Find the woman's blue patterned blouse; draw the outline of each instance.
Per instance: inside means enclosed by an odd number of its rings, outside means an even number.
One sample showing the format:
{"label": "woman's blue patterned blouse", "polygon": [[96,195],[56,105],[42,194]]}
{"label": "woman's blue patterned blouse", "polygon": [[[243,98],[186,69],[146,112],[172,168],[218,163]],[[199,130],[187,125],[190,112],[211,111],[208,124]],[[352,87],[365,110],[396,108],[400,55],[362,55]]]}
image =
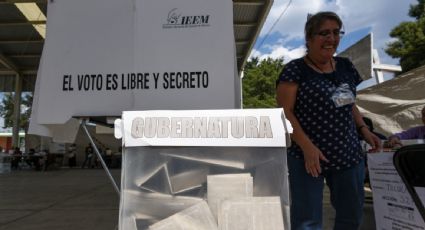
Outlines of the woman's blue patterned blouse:
{"label": "woman's blue patterned blouse", "polygon": [[[343,83],[347,83],[355,96],[356,94],[356,87],[362,80],[359,74],[352,63],[348,59],[339,57],[333,57],[336,62],[336,67],[334,73],[319,73],[306,64],[303,58],[293,60],[286,64],[282,72],[279,77],[279,82],[294,82],[298,84],[298,88],[294,110],[294,114],[297,118],[303,130],[315,145],[319,148],[329,161],[329,163],[321,162],[323,170],[340,170],[349,168],[358,164],[363,158],[360,143],[353,116],[352,109],[353,104],[347,105],[337,108],[331,98],[332,94],[339,85]],[[303,158],[303,154],[301,148],[294,142],[288,149],[288,154],[297,158]]]}

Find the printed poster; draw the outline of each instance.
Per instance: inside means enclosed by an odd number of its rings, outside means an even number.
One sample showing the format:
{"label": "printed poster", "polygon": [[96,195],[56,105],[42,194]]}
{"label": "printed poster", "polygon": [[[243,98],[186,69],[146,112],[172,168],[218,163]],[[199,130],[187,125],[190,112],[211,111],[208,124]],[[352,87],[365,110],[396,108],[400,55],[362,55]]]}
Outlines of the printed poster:
{"label": "printed poster", "polygon": [[384,152],[380,153],[368,154],[368,166],[371,184],[372,188],[374,209],[376,224],[376,229],[381,230],[393,230],[402,229],[421,230],[425,229],[425,224],[408,191],[396,170],[393,163],[393,152]]}

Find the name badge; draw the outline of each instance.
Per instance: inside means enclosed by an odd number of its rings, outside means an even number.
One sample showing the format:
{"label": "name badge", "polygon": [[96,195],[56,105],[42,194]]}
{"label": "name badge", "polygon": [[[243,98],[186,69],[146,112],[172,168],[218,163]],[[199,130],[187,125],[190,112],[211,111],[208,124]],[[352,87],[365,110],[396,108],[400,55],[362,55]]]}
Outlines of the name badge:
{"label": "name badge", "polygon": [[350,89],[349,85],[347,83],[343,83],[336,88],[331,98],[337,108],[350,104],[353,104],[355,101],[355,97],[353,93]]}

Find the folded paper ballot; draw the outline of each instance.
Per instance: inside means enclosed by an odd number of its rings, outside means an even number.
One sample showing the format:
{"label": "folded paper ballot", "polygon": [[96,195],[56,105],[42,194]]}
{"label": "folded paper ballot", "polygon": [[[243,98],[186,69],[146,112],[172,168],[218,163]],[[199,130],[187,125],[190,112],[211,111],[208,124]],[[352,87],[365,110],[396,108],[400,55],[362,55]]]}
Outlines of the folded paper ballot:
{"label": "folded paper ballot", "polygon": [[129,203],[128,208],[129,212],[138,213],[141,215],[149,216],[154,219],[158,219],[159,220],[165,218],[203,201],[203,199],[198,197],[178,196],[174,196],[166,194],[156,193],[147,193],[142,191],[136,190],[125,190],[124,193],[124,197],[122,202],[126,202]]}
{"label": "folded paper ballot", "polygon": [[222,201],[226,199],[232,198],[249,197],[253,197],[253,180],[252,176],[248,173],[244,173],[242,174],[231,174],[211,175],[207,176],[207,186],[208,190],[207,195],[208,204],[215,218],[217,218],[218,205]]}
{"label": "folded paper ballot", "polygon": [[219,230],[265,230],[263,229],[272,230],[284,230],[283,218],[281,208],[280,197],[247,197],[243,198],[233,198],[225,200],[219,203],[218,212],[218,222]]}
{"label": "folded paper ballot", "polygon": [[173,167],[172,161],[162,165],[158,168],[151,172],[149,177],[145,177],[142,184],[140,179],[135,182],[138,184],[142,190],[152,192],[175,195],[183,194],[192,190],[199,190],[203,183],[206,182],[206,178],[209,172],[209,168],[198,166],[190,168],[188,167],[181,171],[176,171]]}
{"label": "folded paper ballot", "polygon": [[196,189],[201,187],[202,185],[206,180],[209,170],[208,168],[203,168],[199,167],[199,168],[188,170],[184,172],[180,173],[170,176],[170,181],[172,186],[172,190],[173,194],[179,194],[192,190]]}
{"label": "folded paper ballot", "polygon": [[184,210],[173,215],[150,226],[148,230],[218,230],[216,222],[206,202],[202,201]]}
{"label": "folded paper ballot", "polygon": [[172,194],[172,187],[167,166],[167,164],[163,164],[161,167],[154,171],[148,179],[142,184],[140,186],[141,189],[147,191],[152,192],[156,192],[166,194]]}

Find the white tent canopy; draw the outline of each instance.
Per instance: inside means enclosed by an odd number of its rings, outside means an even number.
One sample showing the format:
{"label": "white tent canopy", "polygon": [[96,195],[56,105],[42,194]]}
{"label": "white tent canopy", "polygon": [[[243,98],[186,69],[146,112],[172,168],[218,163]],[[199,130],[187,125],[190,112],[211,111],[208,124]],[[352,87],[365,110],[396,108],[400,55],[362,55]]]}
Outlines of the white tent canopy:
{"label": "white tent canopy", "polygon": [[359,91],[357,95],[357,104],[363,115],[372,119],[376,131],[388,136],[394,133],[402,131],[412,127],[417,126],[422,124],[421,117],[421,110],[425,104],[425,65],[416,69],[410,71],[383,83]]}

